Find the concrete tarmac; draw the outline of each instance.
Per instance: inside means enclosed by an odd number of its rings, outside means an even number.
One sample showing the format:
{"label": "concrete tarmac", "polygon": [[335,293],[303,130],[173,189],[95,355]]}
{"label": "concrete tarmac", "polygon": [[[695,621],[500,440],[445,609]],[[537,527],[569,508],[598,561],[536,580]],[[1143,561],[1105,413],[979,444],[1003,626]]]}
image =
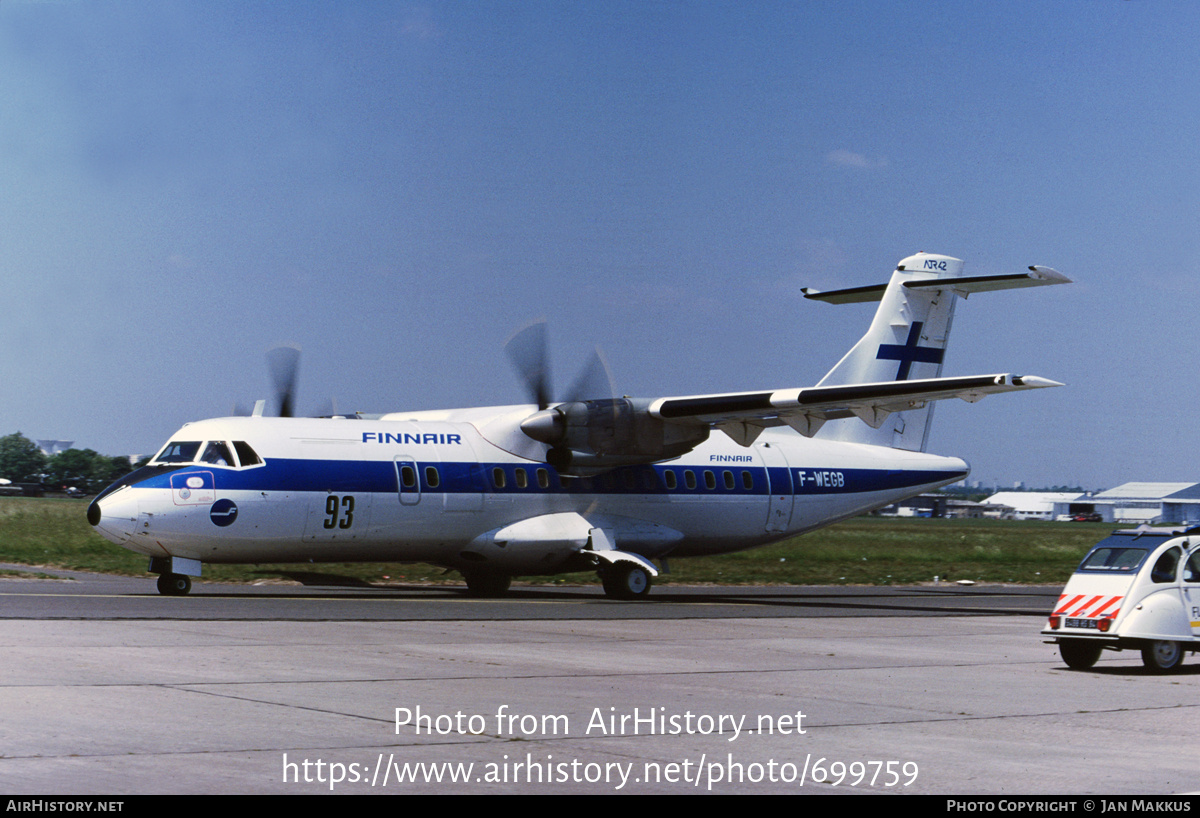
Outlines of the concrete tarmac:
{"label": "concrete tarmac", "polygon": [[[870,589],[868,605],[755,605],[752,591],[737,590],[751,602],[731,609],[709,590],[654,589],[701,600],[623,604],[558,589],[518,591],[514,600],[476,602],[430,596],[381,602],[370,593],[307,592],[298,597],[312,605],[331,598],[333,615],[276,618],[296,597],[199,585],[194,599],[155,597],[150,580],[86,579],[82,582],[0,580],[0,709],[3,737],[0,777],[6,794],[324,794],[669,793],[1176,794],[1200,791],[1193,727],[1200,716],[1200,662],[1191,656],[1182,673],[1158,677],[1143,671],[1138,655],[1107,653],[1092,672],[1069,671],[1038,633],[1058,589],[1022,590],[1026,612],[954,604],[941,612],[903,609],[930,589]],[[222,619],[187,614],[250,601],[258,615]],[[473,604],[507,612],[484,618],[457,614]],[[826,589],[788,589],[781,597],[820,598]],[[78,599],[91,599],[100,615],[82,616]],[[36,597],[40,613],[20,613]],[[778,602],[782,589],[761,589]]]}

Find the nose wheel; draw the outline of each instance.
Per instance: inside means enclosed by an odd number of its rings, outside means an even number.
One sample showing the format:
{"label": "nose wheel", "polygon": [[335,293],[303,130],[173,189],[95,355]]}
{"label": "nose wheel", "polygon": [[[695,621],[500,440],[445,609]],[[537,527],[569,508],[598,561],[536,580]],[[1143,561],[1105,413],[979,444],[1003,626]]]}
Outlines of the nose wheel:
{"label": "nose wheel", "polygon": [[187,595],[191,589],[191,580],[189,576],[178,574],[162,574],[158,576],[157,584],[157,588],[160,594],[168,596],[180,596]]}

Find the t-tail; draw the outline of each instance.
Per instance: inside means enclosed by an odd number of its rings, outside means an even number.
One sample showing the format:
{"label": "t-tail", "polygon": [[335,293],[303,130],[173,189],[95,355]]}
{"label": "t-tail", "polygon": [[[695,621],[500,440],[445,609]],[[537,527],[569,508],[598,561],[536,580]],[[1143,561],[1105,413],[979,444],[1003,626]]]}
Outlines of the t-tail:
{"label": "t-tail", "polygon": [[[901,260],[887,284],[823,292],[806,289],[805,297],[837,304],[880,301],[869,330],[817,385],[821,387],[940,378],[957,297],[967,298],[971,293],[1064,283],[1071,280],[1047,267],[1031,266],[1026,273],[962,277],[963,260],[923,252]],[[877,445],[915,451],[925,451],[934,406],[933,402],[917,402],[911,409],[887,414],[876,423],[869,417],[831,421],[816,434],[820,438]]]}

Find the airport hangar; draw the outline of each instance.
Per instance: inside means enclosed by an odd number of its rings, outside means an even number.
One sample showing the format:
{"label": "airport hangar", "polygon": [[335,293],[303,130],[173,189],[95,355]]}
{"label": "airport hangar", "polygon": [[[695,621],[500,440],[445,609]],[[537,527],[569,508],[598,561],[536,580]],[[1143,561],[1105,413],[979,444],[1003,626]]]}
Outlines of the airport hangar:
{"label": "airport hangar", "polygon": [[1000,505],[1010,506],[1014,510],[1005,516],[1017,519],[1038,519],[1057,520],[1068,519],[1075,515],[1096,513],[1103,522],[1122,524],[1200,523],[1200,483],[1180,482],[1131,482],[1096,493],[1068,494],[1056,492],[1002,492],[990,497],[985,501],[989,506]]}

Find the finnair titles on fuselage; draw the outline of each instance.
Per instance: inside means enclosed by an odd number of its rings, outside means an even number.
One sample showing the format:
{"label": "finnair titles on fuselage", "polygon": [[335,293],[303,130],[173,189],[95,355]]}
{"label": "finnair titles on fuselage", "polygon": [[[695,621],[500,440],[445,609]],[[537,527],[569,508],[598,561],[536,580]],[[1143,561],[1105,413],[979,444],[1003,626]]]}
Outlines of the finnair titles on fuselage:
{"label": "finnair titles on fuselage", "polygon": [[363,443],[418,445],[434,444],[441,445],[457,445],[462,443],[461,435],[449,434],[393,432],[361,432],[361,439]]}
{"label": "finnair titles on fuselage", "polygon": [[107,539],[148,556],[163,593],[186,593],[205,562],[421,561],[459,570],[474,594],[501,594],[513,576],[596,570],[610,596],[633,599],[646,593],[659,570],[653,561],[746,549],[823,526],[961,479],[970,471],[962,459],[924,453],[934,401],[954,397],[973,402],[989,394],[1059,385],[1041,378],[1004,374],[940,377],[954,303],[970,293],[1068,282],[1061,274],[1040,266],[1015,275],[963,276],[961,260],[919,253],[902,261],[886,285],[805,294],[830,303],[881,302],[868,331],[816,387],[648,399],[584,396],[561,402],[549,400],[539,327],[517,335],[509,347],[537,402],[531,405],[325,418],[242,416],[186,424],[151,462],[103,491],[89,507],[88,520]]}

